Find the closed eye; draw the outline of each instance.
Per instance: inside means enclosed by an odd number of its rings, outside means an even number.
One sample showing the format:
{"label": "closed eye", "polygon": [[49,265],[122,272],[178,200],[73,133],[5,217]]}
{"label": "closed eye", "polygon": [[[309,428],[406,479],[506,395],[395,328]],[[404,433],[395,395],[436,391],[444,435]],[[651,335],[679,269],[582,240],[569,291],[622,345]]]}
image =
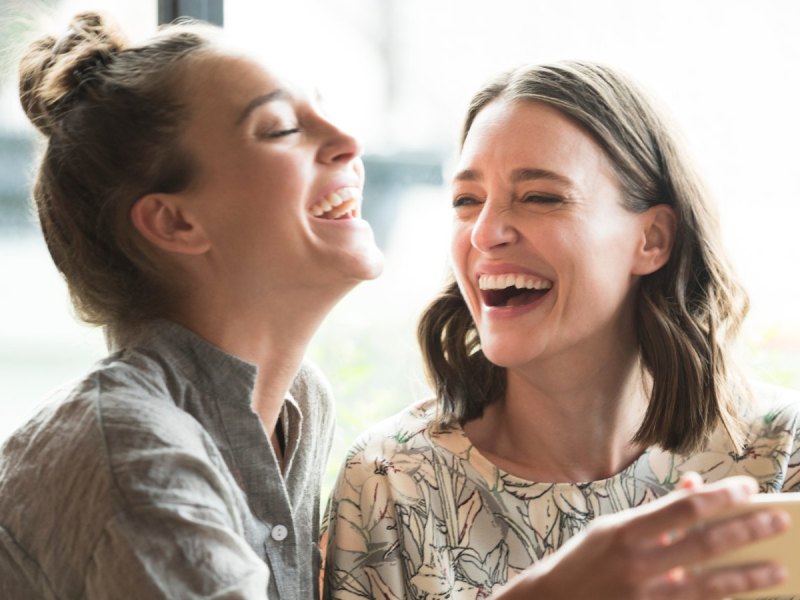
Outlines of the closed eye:
{"label": "closed eye", "polygon": [[278,138],[287,136],[298,133],[301,131],[299,127],[294,127],[292,128],[282,129],[280,130],[267,132],[263,137],[270,138]]}
{"label": "closed eye", "polygon": [[452,204],[454,208],[478,204],[481,202],[473,196],[466,195],[462,195],[454,198]]}
{"label": "closed eye", "polygon": [[522,202],[528,203],[547,204],[555,204],[563,202],[563,199],[557,196],[544,195],[540,194],[528,194],[522,198]]}

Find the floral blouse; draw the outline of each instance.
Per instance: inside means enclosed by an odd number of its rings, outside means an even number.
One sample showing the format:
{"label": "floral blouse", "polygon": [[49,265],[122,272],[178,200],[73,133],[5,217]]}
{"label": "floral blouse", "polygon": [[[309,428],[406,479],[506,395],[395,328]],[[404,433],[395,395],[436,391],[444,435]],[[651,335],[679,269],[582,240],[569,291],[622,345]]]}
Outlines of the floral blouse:
{"label": "floral blouse", "polygon": [[436,402],[429,400],[411,407],[363,434],[350,450],[331,498],[327,518],[327,553],[324,599],[353,600],[359,599],[470,600],[485,598],[522,570],[560,547],[597,517],[645,503],[672,491],[684,471],[697,471],[707,482],[742,473],[757,478],[764,493],[800,490],[800,402],[794,395],[774,390],[760,390],[758,403],[750,415],[750,435],[742,453],[734,453],[723,430],[717,431],[704,451],[687,457],[652,448],[642,454],[633,464],[609,479],[579,484],[530,482],[514,476],[493,465],[475,449],[460,427],[438,428],[433,424]]}

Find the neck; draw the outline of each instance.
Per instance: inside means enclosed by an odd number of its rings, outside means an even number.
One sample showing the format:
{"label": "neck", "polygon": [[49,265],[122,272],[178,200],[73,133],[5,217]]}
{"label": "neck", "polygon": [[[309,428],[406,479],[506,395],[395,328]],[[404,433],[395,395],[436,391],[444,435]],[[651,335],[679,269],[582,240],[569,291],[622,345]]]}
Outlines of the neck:
{"label": "neck", "polygon": [[270,294],[268,298],[254,306],[248,306],[227,297],[189,301],[178,316],[171,317],[226,352],[256,366],[258,373],[251,401],[254,410],[259,416],[266,432],[274,431],[284,400],[301,364],[310,341],[326,316],[346,291],[325,294],[315,290],[286,297],[279,293]]}
{"label": "neck", "polygon": [[466,424],[465,430],[475,446],[503,469],[531,481],[552,482],[585,482],[608,478],[631,464],[645,449],[631,442],[643,418],[648,403],[647,382],[643,376],[636,351],[623,356],[603,356],[603,360],[571,361],[560,368],[554,365],[534,370],[509,369],[507,373],[507,393],[503,400],[489,405],[481,418]]}

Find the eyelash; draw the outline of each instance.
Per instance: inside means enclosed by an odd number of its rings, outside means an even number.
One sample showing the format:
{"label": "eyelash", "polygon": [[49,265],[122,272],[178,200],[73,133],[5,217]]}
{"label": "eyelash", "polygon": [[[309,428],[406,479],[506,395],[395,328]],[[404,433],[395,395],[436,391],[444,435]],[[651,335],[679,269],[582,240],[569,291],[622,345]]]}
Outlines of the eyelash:
{"label": "eyelash", "polygon": [[[551,196],[539,194],[529,194],[520,200],[525,203],[548,204],[557,204],[564,201],[560,198],[555,196]],[[471,196],[464,195],[456,197],[453,201],[452,206],[456,208],[479,203],[481,201]]]}
{"label": "eyelash", "polygon": [[464,206],[476,204],[479,202],[477,199],[471,196],[464,195],[454,198],[452,204],[453,208],[458,208]]}
{"label": "eyelash", "polygon": [[301,131],[299,127],[294,127],[275,131],[267,132],[261,135],[262,138],[273,139],[279,138],[295,134]]}
{"label": "eyelash", "polygon": [[545,204],[554,204],[562,202],[562,199],[558,197],[539,194],[530,194],[523,197],[522,202]]}
{"label": "eyelash", "polygon": [[271,133],[271,137],[282,137],[300,132],[300,127],[294,127]]}

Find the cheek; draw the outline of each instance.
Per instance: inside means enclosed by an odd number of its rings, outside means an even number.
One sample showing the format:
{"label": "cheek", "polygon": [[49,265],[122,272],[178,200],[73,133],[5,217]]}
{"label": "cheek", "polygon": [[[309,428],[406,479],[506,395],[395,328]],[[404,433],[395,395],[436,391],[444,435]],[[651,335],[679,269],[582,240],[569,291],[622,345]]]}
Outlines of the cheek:
{"label": "cheek", "polygon": [[451,235],[450,252],[451,263],[456,277],[459,282],[465,277],[468,269],[468,261],[471,248],[469,229],[462,224],[455,223],[453,227]]}
{"label": "cheek", "polygon": [[451,234],[450,253],[450,260],[453,272],[456,282],[467,305],[474,318],[474,309],[471,290],[469,284],[469,259],[472,248],[470,240],[469,228],[457,222],[453,226]]}
{"label": "cheek", "polygon": [[588,232],[581,238],[575,239],[580,249],[576,262],[572,266],[575,272],[574,277],[580,291],[581,301],[595,305],[598,311],[613,310],[626,298],[633,285],[632,274],[635,245],[630,231],[609,227]]}
{"label": "cheek", "polygon": [[281,150],[267,146],[251,145],[237,152],[232,152],[221,158],[220,164],[224,164],[224,171],[227,181],[237,185],[260,186],[267,188],[282,188],[296,184],[300,180],[310,180],[312,174],[308,172],[308,157],[286,150]]}

